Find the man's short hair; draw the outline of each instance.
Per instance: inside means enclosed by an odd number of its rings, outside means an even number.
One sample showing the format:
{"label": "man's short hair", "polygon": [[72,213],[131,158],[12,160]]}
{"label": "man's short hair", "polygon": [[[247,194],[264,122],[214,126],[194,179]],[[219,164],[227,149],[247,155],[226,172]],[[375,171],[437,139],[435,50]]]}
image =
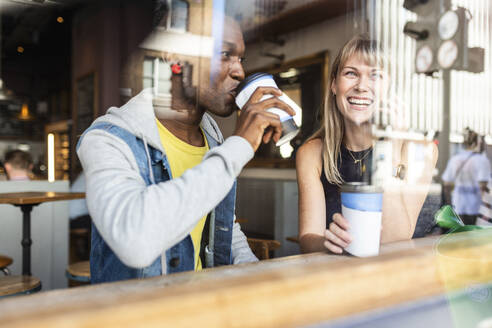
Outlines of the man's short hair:
{"label": "man's short hair", "polygon": [[472,130],[468,127],[465,128],[464,137],[464,142],[463,142],[465,147],[470,147],[475,146],[478,144],[479,134]]}
{"label": "man's short hair", "polygon": [[18,169],[30,169],[30,168],[33,163],[32,158],[30,154],[24,151],[20,150],[13,150],[6,152],[4,159],[4,163],[9,163],[13,168]]}

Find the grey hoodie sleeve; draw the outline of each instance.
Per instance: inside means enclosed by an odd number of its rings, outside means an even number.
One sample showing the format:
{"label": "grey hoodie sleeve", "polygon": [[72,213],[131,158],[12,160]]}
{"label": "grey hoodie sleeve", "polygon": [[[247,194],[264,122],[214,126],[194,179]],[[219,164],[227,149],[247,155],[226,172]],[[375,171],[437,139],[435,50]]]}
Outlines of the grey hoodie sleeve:
{"label": "grey hoodie sleeve", "polygon": [[[228,137],[222,145],[214,148],[207,153],[200,164],[184,173],[181,177],[147,187],[141,176],[136,162],[128,145],[119,138],[105,131],[97,129],[86,134],[77,152],[86,175],[87,193],[87,204],[93,221],[103,238],[123,263],[132,267],[146,267],[165,251],[186,237],[201,218],[209,212],[226,196],[244,165],[252,158],[254,153],[251,146],[245,139],[236,136]],[[233,236],[241,238],[240,234],[235,229]]]}
{"label": "grey hoodie sleeve", "polygon": [[233,264],[245,263],[258,261],[257,257],[253,253],[250,248],[245,235],[241,230],[239,223],[235,222],[233,227],[232,246],[232,250]]}

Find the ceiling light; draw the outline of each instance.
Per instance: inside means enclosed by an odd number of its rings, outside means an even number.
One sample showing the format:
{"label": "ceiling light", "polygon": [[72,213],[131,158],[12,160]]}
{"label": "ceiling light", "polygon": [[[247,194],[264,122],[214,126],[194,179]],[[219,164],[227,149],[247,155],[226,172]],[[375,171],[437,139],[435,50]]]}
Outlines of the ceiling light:
{"label": "ceiling light", "polygon": [[27,103],[24,103],[22,106],[21,111],[17,117],[20,120],[29,120],[33,119],[33,118],[30,113],[29,110]]}
{"label": "ceiling light", "polygon": [[3,87],[3,81],[0,77],[0,102],[13,102],[16,100],[13,95],[13,92]]}
{"label": "ceiling light", "polygon": [[62,23],[64,22],[64,18],[60,16],[58,17],[57,18],[57,22],[61,24]]}
{"label": "ceiling light", "polygon": [[31,148],[29,144],[25,143],[19,143],[17,147],[17,149],[27,152],[30,152]]}
{"label": "ceiling light", "polygon": [[291,68],[287,71],[279,73],[279,76],[282,78],[290,78],[298,75],[299,73],[299,71],[298,70],[294,68]]}
{"label": "ceiling light", "polygon": [[23,53],[24,52],[24,48],[22,46],[18,46],[17,48],[17,52],[19,53]]}

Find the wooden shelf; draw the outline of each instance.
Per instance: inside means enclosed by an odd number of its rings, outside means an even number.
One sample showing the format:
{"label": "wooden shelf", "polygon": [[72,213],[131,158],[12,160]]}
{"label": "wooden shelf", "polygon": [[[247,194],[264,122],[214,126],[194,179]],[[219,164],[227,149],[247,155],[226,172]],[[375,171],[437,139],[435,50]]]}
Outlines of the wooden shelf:
{"label": "wooden shelf", "polygon": [[338,0],[320,0],[313,1],[286,11],[279,14],[261,24],[249,29],[244,32],[244,38],[246,43],[253,43],[262,39],[274,38],[279,35],[284,34],[304,28],[336,17],[341,16],[354,11],[354,1]]}

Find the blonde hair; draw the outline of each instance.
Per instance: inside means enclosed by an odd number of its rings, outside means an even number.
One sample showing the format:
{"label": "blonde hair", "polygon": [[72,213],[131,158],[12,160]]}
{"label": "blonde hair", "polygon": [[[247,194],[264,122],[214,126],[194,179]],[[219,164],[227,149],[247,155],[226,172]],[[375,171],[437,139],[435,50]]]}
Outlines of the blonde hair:
{"label": "blonde hair", "polygon": [[340,71],[348,60],[354,55],[360,56],[363,61],[369,65],[374,66],[384,67],[384,59],[377,41],[370,39],[366,34],[356,36],[351,39],[342,47],[334,61],[331,69],[330,80],[327,85],[328,91],[324,100],[321,121],[321,126],[307,141],[318,138],[322,140],[323,144],[322,155],[323,169],[328,182],[332,184],[340,185],[344,182],[338,169],[337,160],[340,157],[341,147],[345,131],[343,117],[337,107],[335,96],[330,87],[336,80]]}

